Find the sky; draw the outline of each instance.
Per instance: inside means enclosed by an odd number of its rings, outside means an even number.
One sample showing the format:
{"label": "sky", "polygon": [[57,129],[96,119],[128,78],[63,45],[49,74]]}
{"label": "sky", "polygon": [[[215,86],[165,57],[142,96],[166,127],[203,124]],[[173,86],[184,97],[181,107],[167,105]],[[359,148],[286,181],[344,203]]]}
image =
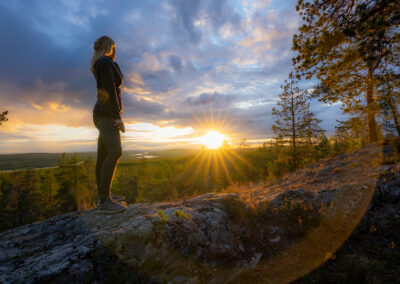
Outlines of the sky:
{"label": "sky", "polygon": [[[92,113],[96,98],[96,81],[89,69],[94,40],[103,35],[109,35],[117,44],[117,61],[125,78],[122,90],[123,116],[126,132],[121,134],[123,150],[183,148],[201,148],[201,137],[212,129],[223,134],[233,146],[245,137],[249,143],[261,143],[273,137],[271,127],[274,121],[271,112],[277,101],[283,83],[292,69],[291,60],[294,54],[291,49],[293,35],[302,22],[295,10],[296,0],[173,0],[153,1],[114,0],[102,1],[49,0],[21,1],[15,0],[0,2],[1,63],[0,68],[0,111],[9,110],[8,120],[0,126],[0,153],[65,152],[96,151],[98,132],[93,123]],[[323,121],[321,125],[328,135],[333,132],[336,121],[341,116],[339,106],[313,102],[311,110]],[[305,88],[312,88],[313,82],[301,82]]]}

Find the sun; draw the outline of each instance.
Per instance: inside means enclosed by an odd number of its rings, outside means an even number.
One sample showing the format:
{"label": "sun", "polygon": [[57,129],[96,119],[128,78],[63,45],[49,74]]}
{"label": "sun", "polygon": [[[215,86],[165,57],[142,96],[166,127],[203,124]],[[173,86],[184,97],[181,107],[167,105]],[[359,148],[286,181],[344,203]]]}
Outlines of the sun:
{"label": "sun", "polygon": [[216,149],[220,147],[223,143],[223,142],[226,138],[225,136],[214,130],[212,130],[207,133],[207,134],[200,138],[200,142],[208,148],[211,149]]}

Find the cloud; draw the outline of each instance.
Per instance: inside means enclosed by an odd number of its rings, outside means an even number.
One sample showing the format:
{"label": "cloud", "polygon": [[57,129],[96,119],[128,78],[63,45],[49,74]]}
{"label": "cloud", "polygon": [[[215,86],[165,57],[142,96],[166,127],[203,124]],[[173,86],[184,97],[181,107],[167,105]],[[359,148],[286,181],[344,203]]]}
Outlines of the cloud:
{"label": "cloud", "polygon": [[235,96],[231,95],[223,95],[216,92],[212,93],[203,93],[198,96],[194,97],[189,97],[185,100],[185,104],[189,106],[194,107],[208,104],[212,104],[214,108],[221,107],[228,107],[235,98]]}
{"label": "cloud", "polygon": [[242,21],[242,17],[236,12],[235,12],[233,7],[229,5],[226,0],[219,1],[209,1],[205,10],[204,17],[210,21],[213,29],[219,29],[225,25],[230,25],[234,28],[239,29]]}
{"label": "cloud", "polygon": [[201,6],[201,0],[170,0],[169,2],[175,13],[171,20],[171,25],[175,33],[176,37],[179,42],[184,44],[187,42],[193,44],[198,44],[201,40],[202,36],[200,31],[195,27],[194,22],[198,17]]}
{"label": "cloud", "polygon": [[161,117],[164,112],[166,112],[167,107],[160,103],[145,99],[134,96],[129,95],[124,97],[124,112],[123,116],[129,119],[140,120],[144,121],[153,120]]}
{"label": "cloud", "polygon": [[176,55],[170,55],[170,64],[175,71],[180,72],[182,69],[182,62],[180,57]]}
{"label": "cloud", "polygon": [[[89,68],[94,40],[104,34],[111,36],[117,43],[117,61],[125,77],[122,94],[124,108],[123,119],[128,123],[149,123],[160,127],[193,128],[193,135],[207,127],[219,127],[233,137],[260,139],[271,135],[271,108],[280,92],[280,86],[291,69],[291,47],[292,35],[297,29],[300,20],[295,11],[295,1],[234,0],[230,1],[198,0],[140,1],[120,0],[117,5],[112,1],[29,1],[18,0],[4,2],[0,11],[0,32],[5,43],[0,46],[0,51],[3,55],[0,67],[0,110],[9,109],[9,119],[0,129],[3,138],[16,139],[19,132],[26,131],[23,135],[30,137],[37,131],[30,126],[56,124],[60,126],[93,129],[92,112],[96,99],[96,81]],[[141,147],[179,145],[175,138],[169,143],[136,141],[134,145]],[[324,124],[326,128],[333,128],[335,114],[340,110],[331,108]],[[38,128],[43,137],[54,134],[48,128]],[[44,149],[35,142],[32,149]],[[7,146],[3,143],[0,151],[6,151]],[[8,147],[22,147],[22,142]]]}

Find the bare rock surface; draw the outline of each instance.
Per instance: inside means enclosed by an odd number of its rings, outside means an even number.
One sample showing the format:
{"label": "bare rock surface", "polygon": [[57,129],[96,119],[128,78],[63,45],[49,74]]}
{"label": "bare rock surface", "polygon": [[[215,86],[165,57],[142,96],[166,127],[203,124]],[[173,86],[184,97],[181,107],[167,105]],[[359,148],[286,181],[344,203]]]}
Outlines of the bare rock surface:
{"label": "bare rock surface", "polygon": [[256,282],[287,283],[311,271],[330,258],[356,228],[367,209],[389,201],[395,218],[399,221],[400,177],[399,164],[390,160],[397,152],[397,143],[383,145],[372,144],[355,152],[324,160],[284,177],[273,185],[261,184],[248,186],[234,192],[211,193],[188,200],[169,202],[131,204],[126,211],[116,214],[98,214],[95,209],[56,216],[42,222],[18,227],[0,234],[0,283],[37,283],[44,282],[71,283],[101,283],[109,281],[116,283],[243,283]]}

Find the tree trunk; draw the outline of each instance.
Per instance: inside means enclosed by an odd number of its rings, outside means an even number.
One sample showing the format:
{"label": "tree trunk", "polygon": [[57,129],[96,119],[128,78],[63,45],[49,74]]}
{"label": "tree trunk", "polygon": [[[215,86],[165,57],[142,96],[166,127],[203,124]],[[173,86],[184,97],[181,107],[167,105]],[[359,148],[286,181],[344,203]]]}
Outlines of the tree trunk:
{"label": "tree trunk", "polygon": [[292,128],[292,136],[293,154],[293,165],[296,170],[297,167],[297,157],[296,138],[296,130],[295,111],[294,100],[294,96],[292,86],[293,83],[291,83],[291,91],[290,89],[291,95],[291,110]]}
{"label": "tree trunk", "polygon": [[291,89],[291,110],[292,128],[292,144],[295,150],[296,146],[296,133],[295,120],[294,103],[293,92]]}
{"label": "tree trunk", "polygon": [[390,96],[389,101],[390,108],[392,113],[392,115],[394,122],[395,126],[399,136],[400,136],[400,123],[399,116],[396,103],[394,101],[392,96]]}
{"label": "tree trunk", "polygon": [[368,121],[368,127],[369,141],[370,143],[374,142],[378,140],[377,133],[377,127],[375,119],[375,107],[373,95],[374,93],[374,89],[373,74],[372,70],[369,70],[367,80],[367,86],[366,99],[367,103]]}

